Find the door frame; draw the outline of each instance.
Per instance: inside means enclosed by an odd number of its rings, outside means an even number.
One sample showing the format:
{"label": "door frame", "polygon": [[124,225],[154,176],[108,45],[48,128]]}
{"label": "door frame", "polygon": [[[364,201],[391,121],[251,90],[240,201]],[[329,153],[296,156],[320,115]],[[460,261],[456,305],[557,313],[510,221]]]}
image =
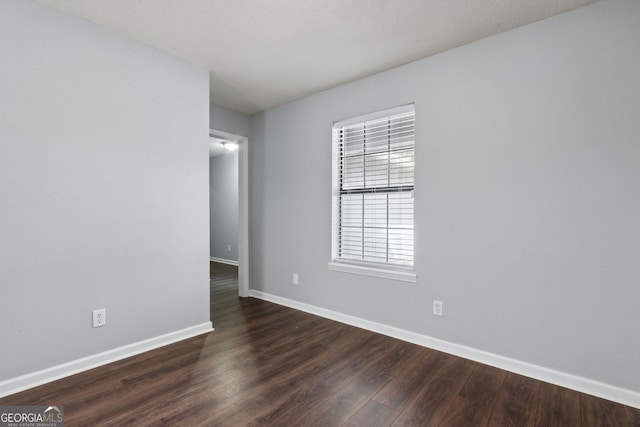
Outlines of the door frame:
{"label": "door frame", "polygon": [[247,137],[209,128],[209,135],[218,138],[237,143],[239,147],[238,152],[238,224],[238,293],[240,297],[248,297],[250,288],[249,273],[249,243],[249,173],[249,142]]}

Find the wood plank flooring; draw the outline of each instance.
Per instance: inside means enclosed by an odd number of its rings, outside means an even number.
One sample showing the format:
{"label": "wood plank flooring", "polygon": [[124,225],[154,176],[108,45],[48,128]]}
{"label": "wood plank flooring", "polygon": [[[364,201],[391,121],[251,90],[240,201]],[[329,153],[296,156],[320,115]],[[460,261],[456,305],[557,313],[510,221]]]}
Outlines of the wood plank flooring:
{"label": "wood plank flooring", "polygon": [[101,367],[1,399],[0,405],[64,405],[66,426],[168,425],[211,426],[515,426],[640,426],[640,410],[628,407],[439,352],[256,299],[240,299],[237,295],[237,268],[217,263],[212,266],[211,315],[216,331]]}

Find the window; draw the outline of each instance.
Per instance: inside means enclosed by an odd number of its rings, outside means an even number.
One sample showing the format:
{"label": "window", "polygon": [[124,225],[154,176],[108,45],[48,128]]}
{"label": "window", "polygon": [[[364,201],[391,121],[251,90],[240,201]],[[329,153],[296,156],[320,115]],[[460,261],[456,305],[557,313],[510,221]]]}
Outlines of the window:
{"label": "window", "polygon": [[[415,278],[414,274],[404,275],[402,271],[412,270],[414,262],[414,106],[410,105],[335,123],[333,128],[334,150],[334,183],[333,262],[329,265],[335,269],[389,277],[389,269],[393,278]],[[387,270],[387,274],[379,272],[374,270]]]}

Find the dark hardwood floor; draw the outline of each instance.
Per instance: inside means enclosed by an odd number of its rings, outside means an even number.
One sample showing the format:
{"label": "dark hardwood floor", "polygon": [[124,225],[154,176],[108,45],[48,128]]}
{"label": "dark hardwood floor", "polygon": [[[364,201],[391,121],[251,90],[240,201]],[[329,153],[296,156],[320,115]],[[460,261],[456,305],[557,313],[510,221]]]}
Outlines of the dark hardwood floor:
{"label": "dark hardwood floor", "polygon": [[147,425],[230,426],[260,425],[271,426],[500,426],[640,426],[640,410],[628,407],[439,352],[256,299],[240,299],[237,295],[237,268],[216,263],[212,268],[211,311],[215,332],[180,342],[1,399],[0,405],[64,405],[66,425],[93,426]]}

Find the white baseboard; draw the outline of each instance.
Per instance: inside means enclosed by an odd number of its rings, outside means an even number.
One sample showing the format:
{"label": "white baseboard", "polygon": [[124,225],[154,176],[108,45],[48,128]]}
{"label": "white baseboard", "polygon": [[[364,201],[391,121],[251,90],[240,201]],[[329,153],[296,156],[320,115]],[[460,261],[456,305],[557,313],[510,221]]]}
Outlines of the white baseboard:
{"label": "white baseboard", "polygon": [[212,322],[206,322],[201,324],[117,348],[35,372],[6,380],[0,382],[0,398],[44,384],[91,369],[173,343],[213,331]]}
{"label": "white baseboard", "polygon": [[587,378],[578,376],[517,360],[458,344],[453,343],[413,332],[307,304],[255,290],[250,290],[249,296],[271,302],[378,333],[422,346],[434,349],[532,378],[588,394],[640,409],[640,392],[629,390]]}
{"label": "white baseboard", "polygon": [[210,257],[210,261],[226,264],[230,265],[237,266],[239,265],[238,261],[230,260],[225,259],[216,257]]}

